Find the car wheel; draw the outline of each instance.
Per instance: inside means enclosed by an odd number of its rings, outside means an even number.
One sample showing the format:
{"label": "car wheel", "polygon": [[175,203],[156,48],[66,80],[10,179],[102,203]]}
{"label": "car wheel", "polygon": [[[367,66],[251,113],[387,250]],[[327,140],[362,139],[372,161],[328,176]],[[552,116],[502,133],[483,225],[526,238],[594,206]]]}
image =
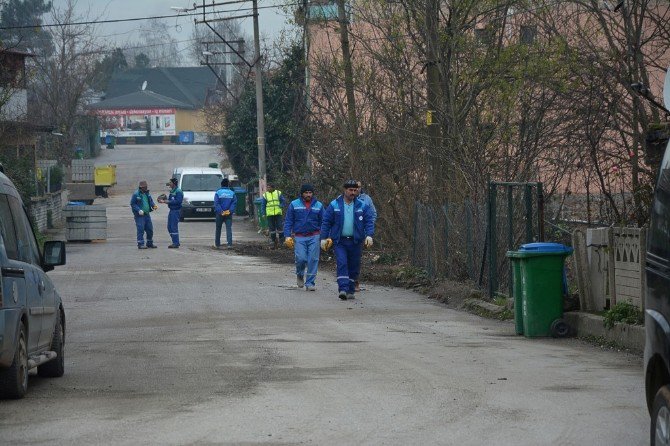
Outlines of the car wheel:
{"label": "car wheel", "polygon": [[570,328],[568,324],[562,319],[557,319],[553,321],[550,327],[550,332],[553,338],[563,338],[568,336],[570,332]]}
{"label": "car wheel", "polygon": [[56,352],[57,356],[56,358],[42,365],[38,366],[38,375],[42,377],[62,377],[64,373],[64,332],[62,319],[59,315],[56,325],[51,344],[51,351]]}
{"label": "car wheel", "polygon": [[660,388],[655,397],[652,408],[650,434],[650,444],[653,446],[663,446],[670,445],[670,386],[667,385]]}
{"label": "car wheel", "polygon": [[27,391],[28,381],[28,370],[27,339],[25,327],[21,321],[19,328],[19,336],[15,355],[11,366],[6,369],[0,370],[0,394],[1,398],[19,399],[24,397]]}

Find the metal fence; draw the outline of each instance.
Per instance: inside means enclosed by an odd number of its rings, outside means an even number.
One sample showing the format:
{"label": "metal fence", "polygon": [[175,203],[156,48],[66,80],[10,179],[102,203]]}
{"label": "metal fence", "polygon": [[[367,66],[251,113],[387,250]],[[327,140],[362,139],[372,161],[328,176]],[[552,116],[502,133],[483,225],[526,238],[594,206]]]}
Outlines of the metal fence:
{"label": "metal fence", "polygon": [[543,240],[544,229],[542,187],[541,183],[508,183],[490,182],[487,203],[475,203],[469,200],[454,204],[430,205],[415,203],[413,221],[412,265],[425,271],[431,280],[442,278],[474,281],[481,289],[487,289],[490,297],[500,294],[511,295],[511,265],[506,255],[506,251],[516,249],[523,243]]}

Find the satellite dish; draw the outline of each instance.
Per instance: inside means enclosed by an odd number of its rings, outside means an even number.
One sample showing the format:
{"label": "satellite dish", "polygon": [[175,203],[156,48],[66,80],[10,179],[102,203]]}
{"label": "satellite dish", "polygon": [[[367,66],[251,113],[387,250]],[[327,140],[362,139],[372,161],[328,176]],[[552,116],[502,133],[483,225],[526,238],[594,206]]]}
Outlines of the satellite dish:
{"label": "satellite dish", "polygon": [[666,109],[670,109],[670,67],[669,67],[666,73],[665,81],[664,86],[664,102]]}
{"label": "satellite dish", "polygon": [[144,91],[146,89],[147,85],[147,81],[146,80],[142,83],[141,90]]}

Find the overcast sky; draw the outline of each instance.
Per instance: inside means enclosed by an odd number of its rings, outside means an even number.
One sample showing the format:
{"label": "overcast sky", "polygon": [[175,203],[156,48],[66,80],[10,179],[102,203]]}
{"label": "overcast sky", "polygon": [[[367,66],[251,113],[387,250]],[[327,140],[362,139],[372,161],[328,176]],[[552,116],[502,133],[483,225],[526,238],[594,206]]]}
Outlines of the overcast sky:
{"label": "overcast sky", "polygon": [[[77,0],[76,7],[80,15],[95,18],[99,16],[103,20],[121,19],[152,16],[174,15],[174,18],[161,19],[171,28],[173,37],[178,41],[189,41],[194,25],[192,16],[178,17],[176,12],[170,9],[171,6],[192,7],[194,0]],[[292,2],[294,0],[259,0],[259,24],[261,37],[265,44],[271,44],[280,34],[283,29],[290,29],[286,22],[287,18],[280,8],[271,8],[263,9],[263,6],[280,5]],[[128,42],[137,44],[139,37],[139,31],[145,21],[133,21],[98,25],[98,34],[109,43],[115,42],[119,47]],[[253,26],[252,17],[241,19],[242,31],[251,38],[253,37]],[[251,1],[244,3],[220,6],[216,9],[228,11],[240,8],[251,8]],[[55,7],[61,8],[67,4],[67,0],[52,0]],[[179,45],[186,52],[186,46],[191,42],[184,42]],[[243,11],[234,15],[248,15],[251,11]],[[49,24],[50,20],[47,14],[44,21]],[[196,2],[201,5],[201,0]],[[206,1],[211,4],[211,0]]]}

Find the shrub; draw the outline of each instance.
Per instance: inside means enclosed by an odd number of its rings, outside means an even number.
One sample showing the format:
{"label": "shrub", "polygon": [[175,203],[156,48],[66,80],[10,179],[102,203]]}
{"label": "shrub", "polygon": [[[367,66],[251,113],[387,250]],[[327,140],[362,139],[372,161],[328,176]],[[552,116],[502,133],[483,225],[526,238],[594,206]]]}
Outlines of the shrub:
{"label": "shrub", "polygon": [[604,313],[604,326],[611,329],[614,326],[616,322],[620,322],[633,325],[642,325],[644,321],[644,316],[643,312],[633,305],[627,302],[620,302],[615,305]]}

